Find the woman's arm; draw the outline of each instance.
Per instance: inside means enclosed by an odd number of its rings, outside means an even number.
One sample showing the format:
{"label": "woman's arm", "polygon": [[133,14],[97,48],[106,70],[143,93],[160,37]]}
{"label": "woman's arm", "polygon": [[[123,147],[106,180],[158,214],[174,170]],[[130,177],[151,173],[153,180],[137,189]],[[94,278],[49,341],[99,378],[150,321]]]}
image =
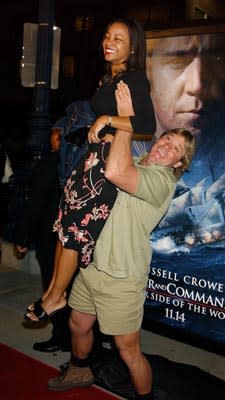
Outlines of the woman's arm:
{"label": "woman's arm", "polygon": [[89,131],[88,136],[89,142],[99,143],[102,139],[99,139],[98,134],[105,126],[113,127],[113,128],[131,132],[133,131],[129,116],[121,117],[123,116],[117,116],[103,115],[96,119],[96,120],[91,127]]}
{"label": "woman's arm", "polygon": [[156,124],[154,110],[150,94],[150,84],[146,76],[143,72],[135,70],[130,70],[124,77],[124,81],[128,86],[130,90],[134,112],[134,116],[130,116],[130,120],[132,127],[134,133],[139,134],[145,134],[149,135],[154,133],[156,128]]}
{"label": "woman's arm", "polygon": [[[139,71],[131,70],[133,71],[127,71],[123,76],[123,81],[129,86],[133,107],[133,114],[124,113],[124,111],[120,112],[118,116],[105,114],[99,117],[92,126],[90,130],[89,141],[97,143],[101,140],[98,139],[98,133],[106,126],[108,126],[125,131],[146,134],[152,134],[155,130],[155,119],[153,107],[150,95],[150,85],[145,75]],[[115,96],[119,89],[122,81],[117,83],[117,88],[115,91]]]}
{"label": "woman's arm", "polygon": [[129,116],[134,116],[134,112],[131,98],[130,93],[128,86],[121,81],[117,85],[117,89],[115,90],[115,94],[117,105],[118,116],[104,115],[100,116],[91,127],[89,131],[88,138],[90,142],[98,143],[102,139],[99,139],[98,134],[105,126],[113,127],[113,128],[122,130],[124,131],[133,132],[132,126],[130,120]]}
{"label": "woman's arm", "polygon": [[130,91],[127,85],[122,81],[117,84],[117,88],[115,91],[115,95],[117,106],[118,116],[104,115],[100,116],[95,122],[92,126],[89,132],[88,136],[90,142],[95,142],[97,143],[101,141],[98,137],[98,132],[106,126],[108,126],[125,131],[133,132],[132,126],[130,120],[129,116],[134,116],[134,111],[131,98]]}

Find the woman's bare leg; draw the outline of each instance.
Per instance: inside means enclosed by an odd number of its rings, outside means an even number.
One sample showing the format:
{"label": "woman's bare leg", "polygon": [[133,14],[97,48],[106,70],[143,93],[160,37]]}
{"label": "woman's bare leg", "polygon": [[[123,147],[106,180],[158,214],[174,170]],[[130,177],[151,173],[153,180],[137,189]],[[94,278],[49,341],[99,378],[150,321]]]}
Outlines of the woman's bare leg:
{"label": "woman's bare leg", "polygon": [[[62,248],[62,244],[61,244],[60,240],[58,240],[56,246],[54,261],[54,266],[52,274],[51,280],[48,287],[45,292],[41,295],[41,299],[44,300],[46,299],[52,288],[54,284],[56,277],[57,273],[57,269],[60,256]],[[29,311],[33,311],[35,306],[35,304],[33,303],[29,305],[28,310]]]}
{"label": "woman's bare leg", "polygon": [[[64,307],[67,302],[65,298],[65,292],[73,276],[76,271],[78,264],[78,252],[74,250],[62,247],[59,254],[57,266],[55,272],[55,279],[50,291],[47,296],[41,304],[44,310],[48,315],[55,311]],[[35,321],[39,320],[38,319],[33,312],[29,312],[26,316]]]}
{"label": "woman's bare leg", "polygon": [[51,299],[51,303],[52,302],[58,303],[61,299],[65,297],[64,294],[73,276],[76,271],[78,264],[78,252],[74,250],[62,247],[59,258],[54,283],[52,287],[50,292],[43,303],[47,306],[47,300]]}
{"label": "woman's bare leg", "polygon": [[57,271],[60,258],[62,249],[63,248],[60,240],[58,240],[57,243],[55,253],[54,262],[54,266],[52,275],[51,280],[47,289],[43,294],[41,297],[43,300],[47,298],[48,294],[50,293],[52,288],[54,285],[57,274]]}

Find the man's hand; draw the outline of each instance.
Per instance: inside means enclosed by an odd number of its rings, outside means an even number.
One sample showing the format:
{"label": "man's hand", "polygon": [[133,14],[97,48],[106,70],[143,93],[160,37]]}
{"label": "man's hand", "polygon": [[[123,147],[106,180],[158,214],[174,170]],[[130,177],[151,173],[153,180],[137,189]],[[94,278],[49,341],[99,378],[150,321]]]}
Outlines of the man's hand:
{"label": "man's hand", "polygon": [[116,88],[115,94],[117,105],[118,115],[123,117],[134,116],[134,112],[132,102],[130,91],[130,90],[127,84],[122,81],[120,81],[117,85],[117,90]]}
{"label": "man's hand", "polygon": [[20,253],[25,254],[28,250],[28,248],[27,247],[23,247],[18,245],[16,245],[16,250]]}

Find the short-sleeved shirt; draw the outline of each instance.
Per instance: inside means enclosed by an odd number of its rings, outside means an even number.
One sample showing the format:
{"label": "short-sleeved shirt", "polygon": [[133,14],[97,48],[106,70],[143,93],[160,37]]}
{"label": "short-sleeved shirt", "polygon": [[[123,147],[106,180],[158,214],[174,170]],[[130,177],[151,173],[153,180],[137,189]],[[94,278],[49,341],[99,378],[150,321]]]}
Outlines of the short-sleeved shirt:
{"label": "short-sleeved shirt", "polygon": [[125,278],[129,276],[134,276],[141,279],[148,273],[152,252],[150,244],[150,234],[164,215],[169,207],[174,193],[177,181],[172,168],[153,164],[146,167],[139,164],[140,159],[135,162],[138,173],[138,187],[135,194],[131,195],[123,191],[119,191],[117,198],[111,213],[97,241],[94,254],[94,259],[92,264],[98,269],[112,276],[119,278]]}

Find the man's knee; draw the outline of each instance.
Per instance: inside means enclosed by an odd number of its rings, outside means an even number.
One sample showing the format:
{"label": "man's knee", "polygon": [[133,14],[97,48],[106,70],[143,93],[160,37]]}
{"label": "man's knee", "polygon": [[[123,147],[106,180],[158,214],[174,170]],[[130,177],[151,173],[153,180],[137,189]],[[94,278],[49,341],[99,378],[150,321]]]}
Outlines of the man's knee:
{"label": "man's knee", "polygon": [[139,332],[134,332],[136,333],[121,335],[115,336],[114,338],[116,346],[118,349],[121,356],[125,362],[128,362],[135,358],[141,354],[140,340],[140,336]]}
{"label": "man's knee", "polygon": [[77,320],[75,311],[73,310],[72,310],[70,315],[69,322],[69,327],[71,331],[72,334],[76,333],[79,329],[79,325]]}
{"label": "man's knee", "polygon": [[90,314],[86,314],[73,310],[72,311],[70,315],[69,325],[70,329],[72,335],[84,335],[88,333],[92,328],[96,319],[96,317]]}

